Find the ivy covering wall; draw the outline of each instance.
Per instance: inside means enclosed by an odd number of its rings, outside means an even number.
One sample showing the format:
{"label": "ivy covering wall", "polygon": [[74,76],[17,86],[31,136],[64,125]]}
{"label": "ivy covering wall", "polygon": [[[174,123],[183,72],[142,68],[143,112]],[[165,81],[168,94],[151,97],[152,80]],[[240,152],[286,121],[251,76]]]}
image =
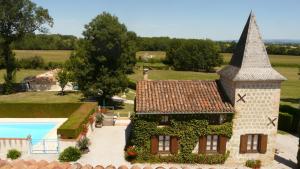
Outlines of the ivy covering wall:
{"label": "ivy covering wall", "polygon": [[[217,135],[222,135],[228,138],[232,137],[232,115],[227,116],[227,121],[220,125],[211,125],[210,115],[174,115],[170,116],[170,125],[162,127],[158,127],[161,117],[158,115],[147,115],[142,116],[132,116],[132,128],[130,138],[129,145],[135,146],[137,153],[137,157],[135,158],[135,162],[164,162],[187,163],[212,164],[219,164],[224,163],[229,155],[229,150],[224,154],[196,154],[192,152],[196,145],[199,140],[199,137],[202,136],[214,134]],[[151,143],[150,138],[154,135],[164,135],[175,136],[180,139],[179,146],[179,150],[178,154],[172,155],[162,156],[158,155],[154,155],[150,153]]]}

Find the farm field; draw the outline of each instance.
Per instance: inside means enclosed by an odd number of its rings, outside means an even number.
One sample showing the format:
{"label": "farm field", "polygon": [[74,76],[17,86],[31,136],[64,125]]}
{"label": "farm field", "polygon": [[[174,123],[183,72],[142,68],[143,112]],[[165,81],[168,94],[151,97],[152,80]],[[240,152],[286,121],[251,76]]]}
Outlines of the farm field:
{"label": "farm field", "polygon": [[140,51],[136,52],[136,58],[140,60],[143,56],[152,56],[152,58],[159,59],[165,59],[166,55],[166,52],[164,51]]}
{"label": "farm field", "polygon": [[16,58],[20,59],[25,58],[27,58],[37,56],[41,56],[44,60],[46,63],[51,62],[58,62],[62,63],[69,59],[70,56],[72,52],[72,50],[14,50],[15,54],[16,54]]}
{"label": "farm field", "polygon": [[[288,67],[300,67],[300,56],[284,55],[269,55],[272,65],[277,67],[281,66]],[[221,53],[221,54],[224,58],[224,62],[227,64],[229,63],[232,56],[232,53]]]}
{"label": "farm field", "polygon": [[[21,82],[24,78],[29,76],[33,76],[46,72],[46,70],[38,70],[28,69],[24,70],[26,69],[22,69],[18,71],[17,70],[16,77],[16,82]],[[1,69],[0,72],[0,84],[4,82],[4,74],[7,72],[3,69]]]}

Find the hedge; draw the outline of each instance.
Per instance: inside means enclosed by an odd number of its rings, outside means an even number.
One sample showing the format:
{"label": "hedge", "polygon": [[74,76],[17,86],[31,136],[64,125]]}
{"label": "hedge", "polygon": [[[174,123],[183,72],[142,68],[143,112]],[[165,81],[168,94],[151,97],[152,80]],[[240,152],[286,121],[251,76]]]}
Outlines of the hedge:
{"label": "hedge", "polygon": [[[299,109],[293,107],[288,105],[280,105],[280,112],[283,113],[287,113],[293,116],[292,124],[291,125],[291,129],[290,131],[294,133],[297,133],[299,129],[300,125],[300,113]],[[280,116],[279,119],[280,121]]]}
{"label": "hedge", "polygon": [[287,113],[279,113],[278,128],[279,130],[286,131],[291,131],[292,128],[293,116]]}
{"label": "hedge", "polygon": [[81,103],[0,103],[0,118],[64,118],[68,117],[77,109],[83,104]]}
{"label": "hedge", "polygon": [[61,134],[61,138],[68,139],[73,139],[77,138],[82,131],[83,129],[83,125],[88,123],[89,116],[95,112],[97,107],[97,103],[84,103],[70,116],[68,117],[70,118],[57,129],[57,134]]}

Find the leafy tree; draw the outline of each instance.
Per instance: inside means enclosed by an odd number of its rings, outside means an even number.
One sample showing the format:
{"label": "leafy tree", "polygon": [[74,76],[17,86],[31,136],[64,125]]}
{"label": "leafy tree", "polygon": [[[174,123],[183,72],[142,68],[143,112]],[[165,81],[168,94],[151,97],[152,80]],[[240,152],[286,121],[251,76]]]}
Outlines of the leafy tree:
{"label": "leafy tree", "polygon": [[[6,82],[10,86],[9,84],[13,83],[13,75],[16,69],[15,58],[11,48],[11,44],[16,41],[20,40],[28,33],[32,33],[36,31],[45,32],[48,30],[43,25],[47,24],[52,26],[53,22],[51,17],[49,15],[47,10],[37,6],[37,5],[29,0],[0,0],[0,39],[2,51],[2,55],[4,58],[6,70]],[[9,93],[12,91],[5,91]]]}
{"label": "leafy tree", "polygon": [[69,74],[67,70],[61,69],[63,70],[58,71],[57,75],[57,79],[59,83],[59,85],[61,88],[61,94],[64,95],[64,91],[65,87],[69,81],[70,79],[70,78]]}
{"label": "leafy tree", "polygon": [[104,12],[93,19],[89,24],[85,26],[85,31],[83,32],[84,38],[83,40],[79,41],[77,50],[70,58],[69,62],[67,64],[69,68],[73,73],[72,74],[73,79],[77,83],[79,88],[86,97],[93,96],[101,96],[102,99],[106,99],[126,89],[128,82],[126,75],[126,73],[131,72],[136,61],[135,58],[135,50],[136,52],[135,41],[136,37],[135,33],[127,31],[127,27],[119,22],[117,17],[105,12]]}
{"label": "leafy tree", "polygon": [[170,51],[167,52],[169,63],[172,63],[173,67],[177,70],[182,70],[203,71],[208,71],[206,72],[212,71],[214,67],[219,66],[221,65],[223,61],[222,58],[219,53],[219,47],[213,41],[207,40],[190,40],[186,41],[182,41],[178,43],[175,43],[173,47],[168,50]]}

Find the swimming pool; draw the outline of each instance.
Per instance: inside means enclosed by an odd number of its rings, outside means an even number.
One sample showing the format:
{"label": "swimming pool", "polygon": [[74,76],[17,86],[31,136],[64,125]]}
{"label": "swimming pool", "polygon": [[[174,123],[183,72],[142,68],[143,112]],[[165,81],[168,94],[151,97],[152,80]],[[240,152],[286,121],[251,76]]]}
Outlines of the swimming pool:
{"label": "swimming pool", "polygon": [[0,138],[27,138],[28,135],[31,135],[33,142],[33,144],[37,142],[39,140],[44,138],[56,125],[56,123],[52,122],[41,122],[43,123],[35,122],[31,123],[27,122],[1,122],[0,125]]}

